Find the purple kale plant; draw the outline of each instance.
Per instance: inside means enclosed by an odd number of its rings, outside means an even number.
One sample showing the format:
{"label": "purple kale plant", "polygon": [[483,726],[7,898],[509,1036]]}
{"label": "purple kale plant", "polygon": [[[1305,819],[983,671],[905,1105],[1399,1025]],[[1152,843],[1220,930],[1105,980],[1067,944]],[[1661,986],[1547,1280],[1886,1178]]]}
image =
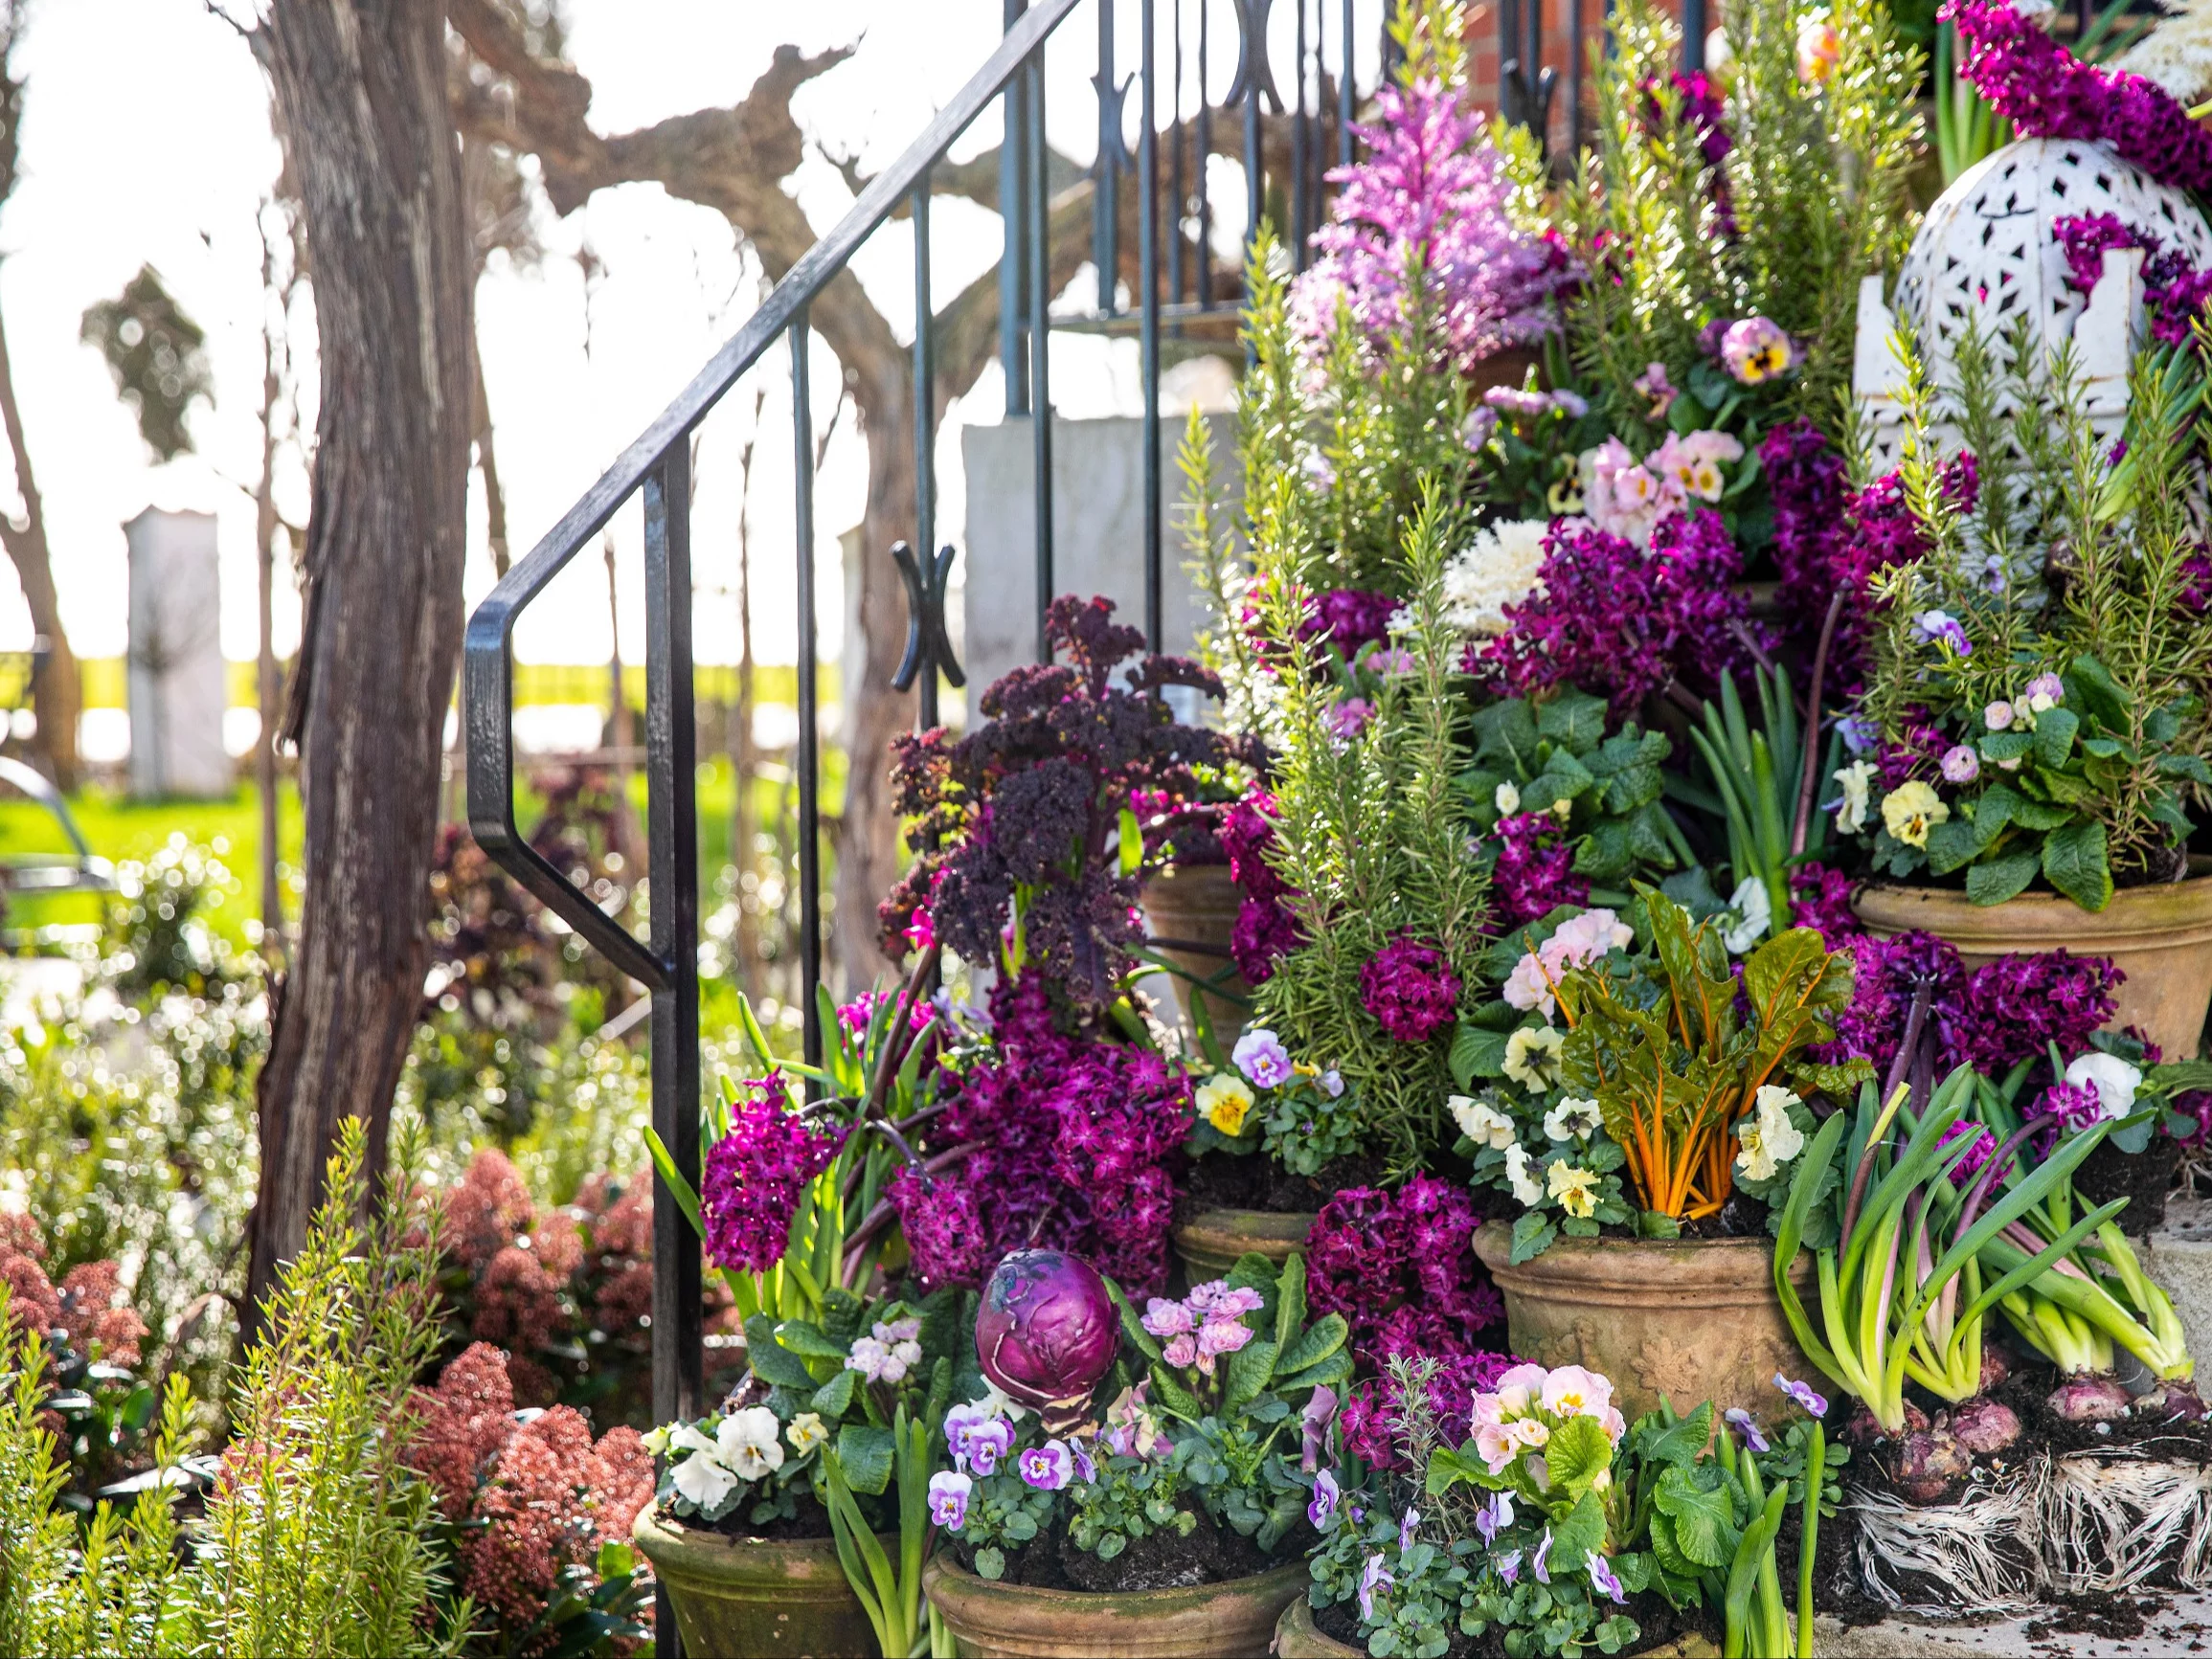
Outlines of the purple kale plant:
{"label": "purple kale plant", "polygon": [[1393,1041],[1421,1043],[1454,1020],[1462,986],[1444,953],[1430,943],[1403,935],[1376,952],[1363,967],[1360,977],[1362,1003]]}
{"label": "purple kale plant", "polygon": [[1059,1031],[1042,977],[1034,971],[993,988],[991,1045],[940,1081],[941,1114],[928,1128],[922,1169],[908,1165],[889,1189],[912,1254],[914,1275],[926,1285],[978,1285],[1008,1251],[1036,1244],[1079,1255],[1134,1294],[1149,1294],[1164,1285],[1175,1186],[1191,1111],[1190,1080],[1155,1053]]}
{"label": "purple kale plant", "polygon": [[[878,911],[885,952],[898,957],[914,936],[932,936],[970,962],[1036,967],[1078,1005],[1095,1008],[1110,999],[1141,930],[1135,910],[1142,876],[1174,857],[1179,840],[1204,831],[1207,777],[1242,751],[1230,737],[1177,721],[1163,688],[1183,684],[1218,696],[1220,683],[1207,668],[1181,657],[1142,656],[1116,686],[1113,672],[1143,649],[1141,631],[1114,623],[1111,601],[1062,595],[1048,608],[1048,636],[1064,661],[1019,668],[988,687],[980,702],[985,724],[956,742],[941,729],[897,740],[892,774],[914,861]],[[1144,858],[1134,873],[1118,867],[1122,812],[1138,812]]]}
{"label": "purple kale plant", "polygon": [[1306,1255],[1309,1303],[1315,1314],[1341,1313],[1349,1327],[1349,1344],[1360,1364],[1373,1372],[1396,1356],[1456,1356],[1481,1353],[1484,1332],[1501,1341],[1502,1300],[1473,1249],[1472,1239],[1481,1219],[1465,1188],[1421,1174],[1394,1191],[1356,1187],[1340,1192],[1321,1209],[1309,1235]]}
{"label": "purple kale plant", "polygon": [[1272,817],[1275,801],[1266,791],[1256,791],[1230,806],[1221,818],[1218,839],[1240,894],[1240,905],[1230,942],[1231,954],[1248,985],[1258,986],[1273,976],[1275,961],[1304,942],[1302,930],[1287,902],[1298,894],[1267,860],[1275,839]]}
{"label": "purple kale plant", "polygon": [[1607,699],[1613,719],[1627,720],[1649,698],[1679,683],[1694,697],[1714,694],[1722,675],[1746,667],[1751,660],[1744,639],[1757,637],[1748,619],[1747,600],[1730,587],[1742,571],[1742,557],[1719,514],[1704,510],[1667,517],[1654,530],[1648,554],[1618,535],[1562,520],[1548,531],[1537,584],[1528,599],[1505,607],[1509,632],[1470,647],[1467,667],[1479,682],[1501,693],[1530,697],[1564,684]]}
{"label": "purple kale plant", "polygon": [[704,1161],[699,1200],[707,1258],[718,1267],[755,1272],[766,1271],[785,1254],[791,1220],[806,1187],[835,1158],[845,1136],[843,1124],[811,1124],[791,1108],[789,1089],[779,1076],[744,1082],[730,1110],[730,1131],[714,1143]]}
{"label": "purple kale plant", "polygon": [[1521,231],[1506,212],[1512,187],[1479,113],[1463,105],[1461,92],[1427,77],[1407,87],[1387,84],[1377,98],[1377,123],[1354,129],[1366,147],[1362,161],[1327,175],[1340,186],[1331,220],[1311,238],[1319,257],[1292,286],[1293,321],[1308,342],[1322,343],[1333,333],[1341,304],[1379,355],[1410,323],[1409,279],[1417,268],[1433,331],[1451,363],[1462,370],[1502,347],[1535,343],[1556,331],[1558,298],[1579,282],[1580,271],[1560,241]]}
{"label": "purple kale plant", "polygon": [[1955,26],[1962,48],[1960,73],[2021,136],[2101,142],[2157,180],[2200,195],[2212,191],[2212,137],[2164,90],[2139,75],[2094,66],[2075,56],[2034,18],[2004,0],[1950,0],[1937,17]]}

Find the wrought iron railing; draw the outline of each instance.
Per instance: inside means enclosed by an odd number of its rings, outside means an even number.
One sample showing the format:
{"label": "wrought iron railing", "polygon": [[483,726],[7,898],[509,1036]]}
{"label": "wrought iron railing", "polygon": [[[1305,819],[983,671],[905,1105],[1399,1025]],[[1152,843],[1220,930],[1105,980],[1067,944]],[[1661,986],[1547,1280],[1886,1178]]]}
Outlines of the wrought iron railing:
{"label": "wrought iron railing", "polygon": [[[1162,644],[1162,443],[1159,405],[1162,334],[1230,341],[1240,291],[1236,262],[1216,259],[1208,161],[1232,122],[1245,182],[1245,240],[1271,210],[1300,252],[1326,212],[1328,168],[1352,159],[1361,66],[1369,91],[1389,58],[1378,1],[1297,0],[1289,95],[1269,60],[1271,0],[1137,0],[1141,46],[1134,78],[1115,80],[1116,0],[1004,0],[1005,34],[988,60],[770,293],[750,319],[469,617],[463,684],[469,827],[486,852],[650,996],[651,1119],[676,1168],[696,1185],[700,1152],[699,897],[691,623],[691,435],[722,398],[781,342],[788,347],[794,442],[799,729],[796,753],[802,1040],[806,1060],[819,1065],[823,931],[815,527],[808,306],[885,220],[906,204],[915,235],[913,382],[916,494],[914,541],[890,549],[908,587],[913,621],[896,688],[916,688],[919,724],[935,725],[939,673],[959,685],[942,612],[953,549],[937,539],[930,197],[933,168],[992,101],[1003,99],[1001,346],[1008,416],[1031,420],[1038,654],[1048,655],[1042,618],[1053,590],[1051,419],[1049,338],[1055,325],[1138,336],[1145,447],[1142,549],[1145,633]],[[643,759],[648,790],[649,937],[642,940],[603,911],[531,845],[514,819],[513,639],[517,618],[632,497],[642,497],[646,595]],[[1089,315],[1054,318],[1044,71],[1046,48],[1081,4],[1096,7],[1098,152],[1090,171],[1097,302]],[[701,1252],[680,1207],[659,1189],[653,1212],[652,1408],[659,1422],[702,1411]],[[1235,72],[1225,98],[1208,96],[1223,13],[1234,24]],[[1513,0],[1504,16],[1529,30],[1516,66],[1541,56],[1540,0]],[[1136,258],[1123,260],[1122,185],[1136,193]],[[1127,153],[1125,99],[1138,91],[1136,156]],[[1536,72],[1537,102],[1519,114],[1540,122],[1552,77]],[[674,1651],[674,1626],[662,1604],[662,1640]],[[1133,307],[1119,302],[1122,276],[1132,275]]]}

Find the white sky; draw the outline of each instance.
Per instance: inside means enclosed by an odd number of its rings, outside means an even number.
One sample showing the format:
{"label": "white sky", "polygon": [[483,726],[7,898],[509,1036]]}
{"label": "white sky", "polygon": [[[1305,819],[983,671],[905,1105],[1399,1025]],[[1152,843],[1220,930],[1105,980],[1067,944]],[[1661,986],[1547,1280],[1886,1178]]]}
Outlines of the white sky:
{"label": "white sky", "polygon": [[[21,182],[0,219],[0,296],[69,634],[79,656],[120,656],[125,647],[124,524],[147,505],[213,509],[219,517],[225,656],[251,658],[256,639],[252,501],[260,452],[261,250],[256,214],[278,166],[263,80],[237,35],[194,0],[38,0],[19,61],[28,73]],[[722,216],[642,185],[601,192],[565,221],[541,209],[542,270],[489,272],[476,298],[512,549],[520,557],[756,303],[756,276]],[[813,139],[872,170],[892,159],[989,51],[1000,31],[1000,0],[827,0],[799,9],[746,0],[570,0],[570,52],[596,88],[591,121],[610,133],[742,97],[784,39],[809,50],[860,40],[858,56],[802,90],[794,106]],[[192,416],[200,453],[154,467],[97,350],[79,342],[79,315],[150,260],[208,334],[217,404]],[[749,381],[702,428],[693,527],[700,661],[735,661],[736,464],[755,409]],[[790,432],[784,355],[773,351],[755,374],[768,390],[751,497],[756,650],[770,661],[793,657]],[[582,558],[524,619],[517,645],[526,661],[603,662],[610,642],[603,563]],[[1137,411],[1134,344],[1063,335],[1053,342],[1054,404],[1070,418]],[[1080,160],[1095,155],[1095,12],[1086,7],[1062,26],[1049,60],[1050,142]],[[843,427],[819,482],[824,651],[834,655],[842,607],[834,536],[857,518],[866,478],[860,443]],[[939,303],[997,258],[997,215],[963,202],[938,203],[934,280]],[[856,268],[903,338],[910,329],[912,239],[893,224],[864,249]],[[643,595],[634,505],[618,522],[618,579],[625,660],[638,660]],[[800,200],[825,230],[850,202],[842,178],[813,158],[797,176]],[[958,542],[963,510],[956,431],[939,445],[940,534]],[[25,647],[31,626],[10,572],[0,564],[0,650]],[[474,603],[492,584],[480,495],[473,495],[466,595]],[[994,366],[950,422],[999,419],[1003,397]],[[820,421],[835,395],[835,361],[818,342],[814,376]],[[1218,218],[1241,227],[1241,176],[1222,168]],[[1136,63],[1135,4],[1119,6],[1119,73]],[[578,248],[587,242],[603,266],[590,297],[590,351]],[[293,648],[299,607],[280,583],[279,649]],[[306,481],[295,462],[282,491],[288,517],[305,516]],[[995,110],[972,127],[956,159],[997,143]],[[1221,49],[1211,69],[1219,96],[1234,59]],[[1215,41],[1233,39],[1226,0],[1218,0]]]}

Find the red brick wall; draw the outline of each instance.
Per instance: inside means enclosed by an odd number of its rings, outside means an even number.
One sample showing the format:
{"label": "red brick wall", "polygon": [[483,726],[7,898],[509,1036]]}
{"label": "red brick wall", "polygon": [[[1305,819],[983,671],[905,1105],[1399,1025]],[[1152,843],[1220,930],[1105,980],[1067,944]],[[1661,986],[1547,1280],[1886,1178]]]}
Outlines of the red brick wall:
{"label": "red brick wall", "polygon": [[[1606,0],[1582,0],[1583,34],[1579,42],[1569,31],[1570,0],[1523,0],[1524,5],[1541,5],[1544,27],[1544,65],[1557,70],[1557,84],[1551,101],[1548,141],[1557,154],[1568,146],[1574,65],[1584,64],[1585,112],[1591,106],[1587,70],[1589,45],[1602,39]],[[1471,81],[1480,105],[1496,110],[1499,65],[1499,13],[1495,3],[1471,7],[1467,36],[1471,51]],[[1680,18],[1682,0],[1658,0],[1663,11]]]}

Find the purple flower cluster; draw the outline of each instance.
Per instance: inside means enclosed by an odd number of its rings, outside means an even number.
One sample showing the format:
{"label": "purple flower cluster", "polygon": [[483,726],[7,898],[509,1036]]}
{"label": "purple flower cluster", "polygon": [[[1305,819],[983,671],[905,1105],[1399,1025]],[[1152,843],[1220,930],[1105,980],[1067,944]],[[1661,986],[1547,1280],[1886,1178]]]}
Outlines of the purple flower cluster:
{"label": "purple flower cluster", "polygon": [[1459,91],[1427,78],[1407,88],[1387,84],[1377,97],[1378,124],[1354,129],[1366,147],[1364,160],[1327,175],[1340,187],[1330,221],[1311,240],[1320,257],[1293,285],[1293,318],[1301,334],[1317,343],[1333,332],[1340,304],[1348,306],[1355,328],[1378,347],[1407,325],[1409,270],[1417,260],[1438,338],[1455,366],[1462,370],[1504,347],[1533,343],[1556,330],[1557,297],[1579,282],[1580,271],[1558,239],[1530,235],[1514,225],[1505,209],[1512,190],[1496,149],[1485,140],[1483,115],[1462,106]]}
{"label": "purple flower cluster", "polygon": [[2053,221],[2053,231],[2067,258],[2070,284],[2087,295],[2102,275],[2103,255],[2107,250],[2141,248],[2147,252],[2143,268],[2144,293],[2152,336],[2162,344],[2180,345],[2190,340],[2193,321],[2212,300],[2212,273],[2196,268],[2179,249],[2165,249],[2158,235],[2127,225],[2112,213],[2064,216]]}
{"label": "purple flower cluster", "polygon": [[[1474,1352],[1439,1356],[1427,1385],[1428,1405],[1435,1420],[1441,1444],[1457,1446],[1472,1435],[1473,1395],[1492,1390],[1500,1378],[1516,1362],[1511,1355],[1494,1352]],[[1387,1375],[1365,1381],[1350,1392],[1339,1415],[1346,1451],[1377,1470],[1396,1470],[1407,1467],[1399,1451],[1396,1425],[1404,1417],[1404,1397],[1395,1380]]]}
{"label": "purple flower cluster", "polygon": [[[1833,596],[1840,588],[1858,599],[1870,576],[1891,558],[1880,539],[1854,534],[1845,514],[1851,498],[1845,460],[1812,421],[1794,416],[1775,426],[1759,447],[1762,468],[1770,483],[1775,522],[1775,558],[1781,577],[1776,595],[1791,645],[1810,663]],[[1831,643],[1827,685],[1846,697],[1860,689],[1863,644],[1874,621],[1863,602],[1846,602]]]}
{"label": "purple flower cluster", "polygon": [[930,1148],[973,1148],[931,1174],[904,1170],[890,1189],[919,1277],[926,1285],[978,1284],[1007,1251],[1032,1244],[1077,1254],[1137,1295],[1163,1284],[1176,1176],[1191,1110],[1189,1080],[1156,1056],[1125,1045],[1063,1035],[1054,1025],[1042,976],[1032,972],[994,989],[991,998],[996,1052],[961,1073],[947,1073],[945,1113],[929,1129]]}
{"label": "purple flower cluster", "polygon": [[1741,574],[1742,557],[1718,514],[1704,510],[1661,519],[1654,531],[1648,555],[1621,537],[1563,520],[1550,528],[1536,588],[1528,599],[1504,609],[1511,630],[1469,648],[1468,671],[1492,688],[1528,697],[1564,683],[1607,698],[1615,720],[1629,718],[1644,701],[1678,680],[1696,695],[1712,694],[1722,675],[1749,661],[1736,630],[1749,628],[1746,600],[1729,586]]}
{"label": "purple flower cluster", "polygon": [[1573,872],[1574,851],[1558,819],[1547,813],[1521,813],[1501,818],[1491,837],[1497,847],[1490,886],[1494,931],[1501,935],[1513,929],[1537,920],[1560,905],[1587,905],[1590,882]]}
{"label": "purple flower cluster", "polygon": [[1206,815],[1196,770],[1220,767],[1240,751],[1234,739],[1177,720],[1161,688],[1177,684],[1219,694],[1215,676],[1181,658],[1142,657],[1119,687],[1109,677],[1145,644],[1141,631],[1114,624],[1111,602],[1062,595],[1048,610],[1048,637],[1069,660],[1016,669],[986,689],[980,704],[987,722],[956,742],[941,729],[897,740],[892,770],[897,812],[912,822],[907,841],[916,858],[879,910],[880,938],[888,954],[902,955],[915,916],[926,909],[933,936],[972,963],[995,962],[1017,888],[1026,893],[1022,935],[1027,958],[1076,1001],[1092,1006],[1106,1000],[1140,930],[1134,915],[1140,875],[1120,873],[1117,859],[1119,814],[1135,799],[1153,806],[1140,820],[1148,865]]}
{"label": "purple flower cluster", "polygon": [[1941,773],[1944,755],[1953,747],[1952,738],[1937,725],[1925,707],[1914,704],[1903,711],[1904,724],[1898,739],[1884,739],[1877,747],[1874,757],[1881,789],[1888,793],[1915,776],[1931,782]]}
{"label": "purple flower cluster", "polygon": [[2042,1111],[2057,1114],[2067,1129],[2078,1132],[2086,1130],[2104,1120],[2106,1116],[2101,1098],[2096,1088],[2088,1084],[2070,1084],[2059,1082],[2044,1091],[2041,1104]]}
{"label": "purple flower cluster", "polygon": [[[1706,72],[1675,72],[1668,78],[1678,98],[1678,121],[1696,136],[1702,160],[1709,168],[1718,169],[1734,146],[1732,135],[1727,124],[1725,100]],[[1723,237],[1734,237],[1738,228],[1728,182],[1724,172],[1715,171],[1712,186],[1717,213],[1716,229]],[[1648,130],[1659,132],[1664,119],[1658,79],[1647,79],[1641,87],[1645,95],[1644,122]]]}
{"label": "purple flower cluster", "polygon": [[1309,1303],[1317,1315],[1341,1312],[1350,1328],[1350,1345],[1364,1365],[1376,1370],[1395,1355],[1445,1356],[1478,1353],[1479,1334],[1502,1319],[1503,1303],[1471,1246],[1480,1218],[1465,1189],[1430,1176],[1416,1176],[1394,1192],[1359,1187],[1339,1192],[1320,1211],[1308,1237],[1307,1263]]}
{"label": "purple flower cluster", "polygon": [[1462,985],[1442,951],[1409,935],[1400,937],[1377,952],[1361,970],[1362,1003],[1393,1040],[1406,1042],[1423,1042],[1454,1019]]}
{"label": "purple flower cluster", "polygon": [[1954,1186],[1961,1186],[1980,1172],[1997,1150],[1994,1137],[1987,1127],[1978,1123],[1960,1121],[1952,1125],[1939,1139],[1938,1148],[1949,1146],[1959,1140],[1971,1138],[1975,1144],[1963,1156],[1950,1177]]}
{"label": "purple flower cluster", "polygon": [[1296,918],[1285,902],[1296,893],[1269,863],[1266,855],[1275,840],[1271,817],[1275,805],[1271,794],[1255,790],[1222,815],[1218,838],[1242,898],[1230,943],[1232,956],[1247,984],[1256,986],[1273,976],[1275,961],[1304,942]]}
{"label": "purple flower cluster", "polygon": [[1855,883],[1845,873],[1815,861],[1807,861],[1790,871],[1790,886],[1795,926],[1813,929],[1821,934],[1825,946],[1831,953],[1856,943],[1862,932],[1850,901]]}
{"label": "purple flower cluster", "polygon": [[807,1184],[834,1159],[845,1136],[842,1126],[811,1126],[790,1108],[788,1091],[780,1079],[774,1077],[745,1082],[730,1111],[730,1129],[706,1155],[701,1186],[701,1218],[707,1257],[718,1267],[759,1273],[774,1266],[784,1254],[792,1217]]}
{"label": "purple flower cluster", "polygon": [[1955,25],[1963,50],[1960,71],[2022,137],[2101,142],[2157,180],[2199,194],[2212,191],[2212,139],[2169,94],[2138,75],[2095,66],[2077,57],[2008,0],[1950,0],[1937,16]]}
{"label": "purple flower cluster", "polygon": [[1858,971],[1853,1002],[1837,1020],[1839,1038],[1831,1056],[1861,1055],[1885,1073],[1902,1041],[1916,984],[1925,978],[1932,987],[1929,1017],[1939,1072],[1966,1063],[1986,1075],[2000,1077],[2020,1061],[2043,1058],[2053,1043],[2067,1057],[2088,1049],[2089,1036],[2111,1018],[2116,1006],[2113,992],[2125,977],[2108,958],[2076,956],[2065,951],[2006,955],[1968,972],[1952,946],[1926,932],[1909,931],[1885,940],[1866,936],[1850,941]]}
{"label": "purple flower cluster", "polygon": [[1363,647],[1388,641],[1389,618],[1403,602],[1388,593],[1349,588],[1330,590],[1308,597],[1299,635],[1302,640],[1320,640],[1334,647],[1348,662]]}

